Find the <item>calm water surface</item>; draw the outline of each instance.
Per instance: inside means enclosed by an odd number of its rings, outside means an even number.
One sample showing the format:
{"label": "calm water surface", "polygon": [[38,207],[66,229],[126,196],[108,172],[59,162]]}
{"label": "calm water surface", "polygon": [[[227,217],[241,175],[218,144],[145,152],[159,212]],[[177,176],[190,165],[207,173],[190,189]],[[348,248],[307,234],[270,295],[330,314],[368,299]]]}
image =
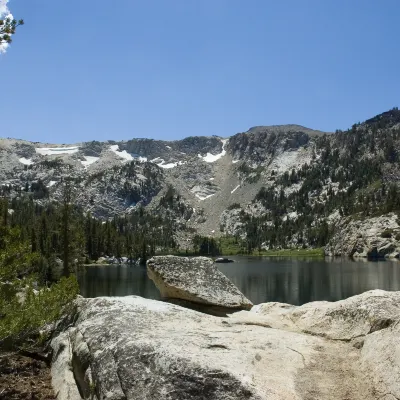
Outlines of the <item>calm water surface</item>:
{"label": "calm water surface", "polygon": [[[400,261],[354,261],[346,259],[323,260],[283,258],[234,257],[236,263],[226,264],[217,264],[219,269],[255,304],[266,302],[275,301],[299,305],[312,301],[321,300],[335,301],[355,295],[371,289],[400,290]],[[160,299],[159,293],[152,281],[148,279],[145,267],[122,265],[108,265],[104,266],[89,266],[79,276],[82,295],[86,297],[136,295],[153,299]]]}

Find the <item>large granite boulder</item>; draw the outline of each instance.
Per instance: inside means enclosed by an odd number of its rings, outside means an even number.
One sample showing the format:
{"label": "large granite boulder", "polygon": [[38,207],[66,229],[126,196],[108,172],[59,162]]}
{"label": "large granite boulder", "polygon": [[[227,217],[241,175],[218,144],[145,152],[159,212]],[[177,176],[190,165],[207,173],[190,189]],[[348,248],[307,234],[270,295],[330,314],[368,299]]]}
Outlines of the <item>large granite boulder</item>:
{"label": "large granite boulder", "polygon": [[[171,304],[137,297],[80,299],[74,325],[53,340],[53,382],[59,400],[91,399],[104,400],[268,400],[321,400],[330,399],[368,400],[375,399],[394,400],[400,398],[400,351],[398,341],[400,330],[398,307],[399,293],[373,291],[336,303],[312,303],[306,306],[298,307],[275,303],[258,306],[250,312],[241,311],[223,319]],[[381,325],[373,323],[380,318],[380,307],[387,322]],[[342,320],[347,327],[343,330],[338,322]],[[354,341],[363,337],[364,345]],[[329,334],[324,335],[323,324]],[[354,327],[349,327],[354,317]]]}
{"label": "large granite boulder", "polygon": [[308,303],[301,306],[296,306],[280,303],[264,303],[253,307],[250,313],[245,314],[247,318],[255,312],[257,317],[262,317],[265,323],[277,329],[283,329],[296,331],[324,337],[334,340],[350,341],[358,338],[362,338],[371,333],[390,326],[400,319],[400,292],[388,292],[381,290],[374,290],[336,302],[320,301]]}
{"label": "large granite boulder", "polygon": [[252,304],[226,276],[218,270],[211,258],[201,257],[194,258],[171,256],[158,256],[151,259],[147,262],[148,276],[152,279],[159,290],[162,297],[170,300],[173,299],[212,307],[215,312],[218,308],[230,310],[251,309]]}

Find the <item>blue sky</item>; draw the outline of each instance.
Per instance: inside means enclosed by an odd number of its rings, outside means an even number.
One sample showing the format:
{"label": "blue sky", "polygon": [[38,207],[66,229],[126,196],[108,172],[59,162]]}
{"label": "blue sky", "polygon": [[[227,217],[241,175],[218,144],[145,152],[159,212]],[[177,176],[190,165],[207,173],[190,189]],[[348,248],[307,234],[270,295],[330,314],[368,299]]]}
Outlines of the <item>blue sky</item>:
{"label": "blue sky", "polygon": [[227,136],[247,130],[250,126],[294,123],[326,131],[346,128],[395,106],[399,106],[400,86],[399,16],[400,0],[227,0],[85,0],[74,2],[62,0],[9,0],[9,8],[16,18],[25,18],[26,25],[19,29],[12,45],[5,55],[0,56],[3,102],[0,112],[2,119],[2,136],[60,143],[69,143],[87,140],[126,139],[137,137],[176,139],[192,135],[214,135]]}

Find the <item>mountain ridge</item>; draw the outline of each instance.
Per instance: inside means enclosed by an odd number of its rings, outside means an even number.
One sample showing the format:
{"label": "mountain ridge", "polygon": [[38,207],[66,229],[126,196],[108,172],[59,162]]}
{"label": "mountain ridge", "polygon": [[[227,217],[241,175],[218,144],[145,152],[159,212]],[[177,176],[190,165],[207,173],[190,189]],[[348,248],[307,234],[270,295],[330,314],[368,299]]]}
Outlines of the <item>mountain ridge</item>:
{"label": "mountain ridge", "polygon": [[[335,236],[336,213],[360,212],[368,217],[359,205],[364,201],[360,198],[372,183],[376,186],[373,193],[368,192],[371,209],[378,213],[377,198],[386,200],[389,186],[396,183],[400,173],[397,163],[400,143],[400,112],[395,108],[359,124],[355,124],[349,130],[327,133],[296,125],[255,126],[244,132],[225,138],[217,136],[190,136],[184,139],[169,141],[141,138],[124,141],[84,142],[80,144],[54,145],[7,139],[0,139],[0,177],[9,197],[33,196],[37,202],[59,201],[64,179],[73,179],[77,191],[82,193],[75,201],[83,210],[104,219],[131,213],[141,207],[176,219],[177,223],[186,233],[176,231],[176,237],[184,237],[180,244],[184,248],[185,234],[189,240],[193,236],[185,230],[206,236],[236,236],[248,242],[251,248],[298,247],[326,246]],[[174,194],[168,210],[160,206],[162,200],[170,191],[173,187]],[[397,211],[392,208],[380,211]]]}

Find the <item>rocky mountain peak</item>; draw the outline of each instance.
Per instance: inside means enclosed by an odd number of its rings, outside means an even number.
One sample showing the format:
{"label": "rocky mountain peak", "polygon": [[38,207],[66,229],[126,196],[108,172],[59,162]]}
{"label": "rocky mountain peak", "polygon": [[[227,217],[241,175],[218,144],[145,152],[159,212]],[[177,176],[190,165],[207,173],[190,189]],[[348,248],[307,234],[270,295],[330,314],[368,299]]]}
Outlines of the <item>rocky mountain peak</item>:
{"label": "rocky mountain peak", "polygon": [[322,135],[328,133],[323,131],[315,130],[299,125],[293,124],[287,124],[283,125],[258,126],[250,128],[246,133],[250,134],[265,133],[285,134],[297,132],[301,132],[309,135],[310,136],[317,136]]}
{"label": "rocky mountain peak", "polygon": [[[126,141],[94,141],[75,144],[56,145],[0,138],[0,176],[3,194],[12,198],[27,196],[42,202],[59,199],[63,180],[67,177],[73,180],[81,192],[77,202],[84,211],[89,211],[98,218],[106,219],[131,212],[140,207],[178,221],[177,226],[188,228],[181,237],[187,244],[189,232],[217,236],[225,234],[253,240],[252,246],[326,246],[329,238],[334,247],[336,223],[344,216],[357,215],[364,218],[400,211],[399,169],[400,123],[399,109],[392,109],[345,131],[330,134],[296,125],[256,126],[225,139],[217,136],[190,136],[180,140],[168,141],[148,139],[133,139]],[[396,229],[392,232],[391,254],[397,254],[400,247],[400,235]],[[373,233],[370,242],[377,242]]]}

